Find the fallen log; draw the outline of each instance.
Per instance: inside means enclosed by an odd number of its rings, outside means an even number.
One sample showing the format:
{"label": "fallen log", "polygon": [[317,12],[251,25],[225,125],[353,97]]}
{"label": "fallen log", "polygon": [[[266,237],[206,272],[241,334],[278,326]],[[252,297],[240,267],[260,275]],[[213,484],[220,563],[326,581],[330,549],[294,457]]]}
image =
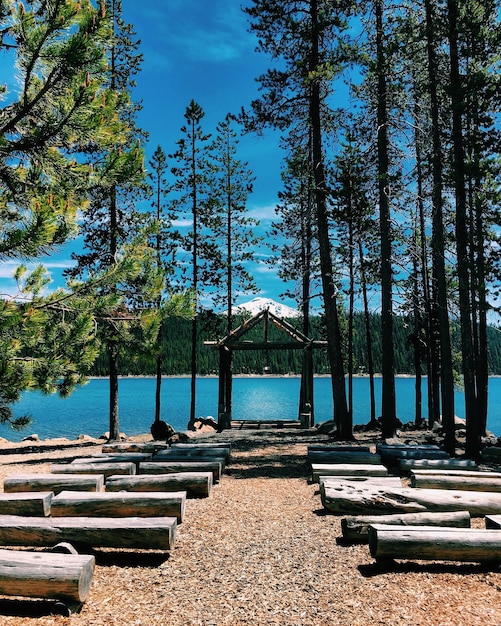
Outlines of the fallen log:
{"label": "fallen log", "polygon": [[482,517],[488,514],[501,514],[501,493],[469,491],[408,488],[374,487],[350,484],[344,484],[335,489],[324,483],[320,488],[322,504],[327,511],[338,514],[364,514],[403,513],[433,511],[448,511],[467,510],[472,517]]}
{"label": "fallen log", "polygon": [[312,482],[319,483],[319,476],[388,476],[388,469],[382,465],[366,464],[368,465],[358,464],[326,464],[316,463],[312,465]]}
{"label": "fallen log", "polygon": [[147,491],[156,492],[186,491],[188,497],[208,497],[212,488],[212,472],[184,472],[182,473],[148,475],[124,476],[111,476],[106,481],[106,492],[113,492],[122,491],[141,492]]}
{"label": "fallen log", "polygon": [[73,463],[61,464],[60,463],[51,465],[50,470],[51,473],[68,474],[90,474],[92,475],[101,474],[107,477],[113,475],[132,475],[136,474],[136,464],[129,462],[126,463],[122,462],[113,463],[113,462],[104,463],[100,462],[94,463],[90,462],[84,463]]}
{"label": "fallen log", "polygon": [[330,488],[337,489],[344,485],[356,487],[379,488],[385,488],[390,487],[398,489],[403,487],[400,477],[390,476],[319,476],[319,482],[320,486],[327,486]]}
{"label": "fallen log", "polygon": [[387,524],[397,526],[441,526],[466,528],[470,527],[470,514],[466,511],[459,511],[455,512],[433,512],[400,514],[347,517],[341,519],[342,536],[347,540],[358,543],[367,543],[369,526],[375,524]]}
{"label": "fallen log", "polygon": [[61,542],[67,542],[75,546],[81,546],[101,548],[118,548],[168,550],[173,547],[176,533],[177,522],[175,517],[161,517],[149,518],[127,517],[112,518],[100,517],[74,517],[42,518],[14,516],[0,516],[0,545],[9,546],[22,546],[43,547],[52,546]]}
{"label": "fallen log", "polygon": [[219,482],[222,472],[222,466],[221,462],[215,461],[198,461],[159,461],[143,462],[139,464],[139,474],[166,474],[190,472],[212,472],[213,476],[213,483]]}
{"label": "fallen log", "polygon": [[447,459],[400,459],[398,464],[401,473],[408,473],[413,469],[425,469],[448,470],[459,470],[463,469],[472,471],[479,468],[474,461],[467,459],[457,459],[453,458]]}
{"label": "fallen log", "polygon": [[449,472],[439,473],[434,470],[412,470],[410,478],[412,487],[428,489],[452,489],[466,491],[475,491],[492,492],[501,491],[501,474],[493,472],[474,472],[470,473],[463,471]]}
{"label": "fallen log", "polygon": [[0,594],[9,596],[36,597],[69,601],[79,604],[84,602],[89,593],[95,565],[95,557],[88,555],[80,555],[39,552],[17,551],[0,549]]}
{"label": "fallen log", "polygon": [[51,506],[51,517],[175,517],[178,523],[182,522],[185,511],[186,495],[184,491],[167,493],[157,492],[126,492],[112,493],[108,492],[92,493],[82,493],[70,491],[64,491],[53,498]]}
{"label": "fallen log", "polygon": [[9,476],[4,479],[4,492],[8,493],[19,492],[28,492],[51,491],[56,494],[64,490],[83,491],[102,491],[104,484],[104,475],[78,475],[56,474],[18,474]]}
{"label": "fallen log", "polygon": [[398,559],[439,560],[488,563],[501,563],[501,533],[493,530],[454,528],[435,528],[418,526],[410,527],[394,526],[374,524],[369,527],[369,543],[370,553],[376,560],[387,559]]}
{"label": "fallen log", "polygon": [[360,464],[365,465],[370,464],[377,465],[381,465],[381,455],[368,452],[361,452],[355,451],[349,452],[313,450],[308,453],[308,461],[312,464],[317,464],[321,463],[326,464],[338,464],[342,463],[349,464]]}
{"label": "fallen log", "polygon": [[43,492],[31,493],[27,492],[9,493],[0,493],[0,510],[2,514],[7,515],[36,516],[48,516],[50,512],[51,502],[54,496],[53,491]]}

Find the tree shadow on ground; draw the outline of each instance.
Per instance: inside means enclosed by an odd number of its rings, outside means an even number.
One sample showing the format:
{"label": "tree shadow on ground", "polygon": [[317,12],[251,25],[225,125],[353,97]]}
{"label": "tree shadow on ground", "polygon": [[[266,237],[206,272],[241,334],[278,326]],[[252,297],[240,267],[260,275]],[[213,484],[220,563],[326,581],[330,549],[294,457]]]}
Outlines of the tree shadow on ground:
{"label": "tree shadow on ground", "polygon": [[363,577],[369,578],[390,573],[399,573],[403,574],[416,573],[443,574],[453,574],[462,576],[467,575],[477,575],[481,573],[487,573],[500,570],[500,563],[463,563],[439,561],[427,562],[403,561],[396,561],[392,559],[385,559],[368,564],[361,564],[358,568]]}
{"label": "tree shadow on ground", "polygon": [[254,478],[303,478],[306,480],[310,472],[309,465],[305,456],[300,454],[286,454],[274,453],[268,454],[258,455],[243,459],[238,459],[227,468],[226,473],[237,479]]}

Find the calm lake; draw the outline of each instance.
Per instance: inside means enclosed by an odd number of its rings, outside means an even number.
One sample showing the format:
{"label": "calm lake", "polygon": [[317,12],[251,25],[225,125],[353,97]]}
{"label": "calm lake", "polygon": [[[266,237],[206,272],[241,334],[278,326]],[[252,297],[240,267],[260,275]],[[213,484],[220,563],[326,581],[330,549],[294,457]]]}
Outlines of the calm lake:
{"label": "calm lake", "polygon": [[[29,414],[33,421],[28,428],[18,433],[6,426],[0,425],[0,436],[13,441],[20,441],[29,434],[36,433],[42,439],[61,437],[74,439],[82,433],[97,438],[109,429],[108,388],[108,379],[92,379],[87,385],[79,389],[68,398],[62,399],[57,396],[44,396],[38,392],[26,392],[14,407],[15,415]],[[233,385],[233,419],[297,419],[300,378],[291,377],[267,377],[235,377]],[[121,378],[119,384],[119,408],[120,430],[129,436],[148,432],[154,417],[155,380],[151,378]],[[169,377],[162,380],[162,419],[169,423],[177,430],[185,430],[189,417],[190,381],[188,377]],[[218,378],[198,378],[196,416],[217,416]],[[414,378],[396,378],[397,414],[403,423],[414,420]],[[331,383],[329,378],[314,378],[315,423],[332,419]],[[370,415],[369,392],[369,380],[365,378],[354,378],[354,424],[367,423]],[[488,430],[501,437],[501,378],[490,378]],[[464,418],[464,397],[459,391],[456,395],[456,415]],[[380,407],[381,379],[376,379],[377,406]],[[426,389],[422,406],[426,407]]]}

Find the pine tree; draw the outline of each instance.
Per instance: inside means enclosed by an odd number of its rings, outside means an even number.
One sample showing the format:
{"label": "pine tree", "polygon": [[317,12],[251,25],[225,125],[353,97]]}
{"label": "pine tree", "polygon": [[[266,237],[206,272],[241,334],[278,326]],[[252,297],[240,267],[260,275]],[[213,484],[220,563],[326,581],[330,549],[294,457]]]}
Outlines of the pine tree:
{"label": "pine tree", "polygon": [[173,203],[173,213],[178,215],[182,211],[191,222],[191,230],[180,238],[182,248],[190,257],[190,264],[185,264],[191,271],[188,278],[193,295],[195,312],[192,322],[191,345],[191,387],[190,422],[195,421],[196,411],[197,342],[198,331],[197,318],[200,290],[202,286],[211,284],[215,248],[208,232],[209,215],[208,208],[208,184],[209,166],[208,155],[210,135],[203,132],[201,121],[205,115],[201,106],[192,99],[185,111],[186,124],[181,129],[182,137],[177,143],[179,149],[171,156],[177,163],[171,170],[176,179],[176,186],[179,196]]}
{"label": "pine tree", "polygon": [[[130,100],[130,92],[134,84],[134,77],[140,69],[141,56],[137,51],[139,43],[134,37],[133,28],[122,19],[122,0],[108,0],[104,3],[113,27],[106,49],[109,64],[107,83],[111,91],[117,94],[116,113],[124,128],[125,141],[117,142],[106,150],[95,149],[93,153],[94,161],[93,185],[90,208],[84,213],[84,253],[73,255],[78,264],[67,272],[71,277],[85,277],[103,269],[113,267],[119,258],[126,244],[130,244],[136,239],[144,244],[146,235],[138,236],[143,222],[135,208],[138,201],[144,197],[144,179],[143,156],[139,145],[143,135],[136,125],[135,118],[140,106]],[[120,305],[113,315],[102,319],[100,331],[108,350],[108,372],[110,384],[109,440],[116,440],[120,437],[118,407],[118,361],[121,343],[134,340],[130,332],[138,317],[132,310],[151,307],[151,303],[146,301],[142,291],[147,288],[148,276],[155,282],[151,251],[144,249],[144,267],[140,276],[138,272],[128,280],[110,288],[119,298]],[[106,289],[101,295],[109,293]]]}
{"label": "pine tree", "polygon": [[[106,149],[114,142],[124,140],[123,126],[114,114],[118,95],[108,88],[106,80],[106,43],[110,34],[109,20],[103,5],[96,10],[90,1],[0,3],[1,48],[6,60],[16,66],[16,83],[2,88],[3,94],[9,94],[1,111],[0,172],[0,259],[36,259],[52,250],[76,232],[78,210],[86,208],[88,191],[92,176],[91,146]],[[0,419],[21,426],[26,420],[13,420],[10,405],[24,389],[34,389],[66,395],[84,380],[97,353],[93,300],[87,295],[111,279],[101,274],[85,285],[72,285],[69,290],[43,295],[50,279],[41,265],[30,273],[21,265],[15,273],[20,291],[11,298],[3,297],[0,306]],[[102,312],[108,311],[111,303],[108,298],[100,303]],[[114,278],[124,274],[117,268]]]}

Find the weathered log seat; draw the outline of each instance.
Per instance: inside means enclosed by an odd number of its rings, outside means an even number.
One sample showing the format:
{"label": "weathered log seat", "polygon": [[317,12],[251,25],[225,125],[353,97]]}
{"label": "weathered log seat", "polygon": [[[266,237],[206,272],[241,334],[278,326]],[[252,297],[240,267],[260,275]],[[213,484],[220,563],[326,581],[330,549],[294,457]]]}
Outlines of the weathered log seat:
{"label": "weathered log seat", "polygon": [[126,491],[135,492],[162,492],[185,491],[188,497],[208,497],[211,491],[213,482],[213,477],[212,472],[185,472],[181,473],[127,476],[112,476],[106,479],[106,492]]}
{"label": "weathered log seat", "polygon": [[153,461],[147,462],[143,462],[139,464],[138,474],[167,474],[189,472],[212,472],[213,476],[213,483],[219,482],[222,474],[222,463],[218,461],[198,461],[194,460],[192,461]]}
{"label": "weathered log seat", "polygon": [[111,453],[107,454],[102,454],[97,456],[83,457],[79,457],[72,460],[71,463],[76,465],[83,464],[94,464],[101,463],[105,464],[114,463],[133,463],[136,467],[136,474],[140,463],[151,460],[153,455],[145,453]]}
{"label": "weathered log seat", "polygon": [[326,488],[335,489],[340,489],[344,486],[359,488],[366,488],[379,489],[390,488],[398,489],[403,487],[402,483],[400,478],[395,476],[319,476],[319,483],[321,490]]}
{"label": "weathered log seat", "polygon": [[410,459],[400,459],[398,463],[400,473],[407,474],[413,469],[447,470],[467,470],[471,471],[478,470],[478,465],[473,460],[452,458],[436,459]]}
{"label": "weathered log seat", "polygon": [[317,464],[321,463],[326,464],[342,464],[381,465],[381,455],[374,453],[365,451],[353,450],[344,451],[335,449],[331,450],[312,450],[314,449],[308,451],[307,457],[310,464]]}
{"label": "weathered log seat", "polygon": [[104,484],[104,475],[50,474],[18,474],[7,476],[4,480],[4,493],[51,491],[55,494],[59,493],[64,490],[83,491],[91,491],[98,492],[103,490]]}
{"label": "weathered log seat", "polygon": [[440,560],[499,564],[501,560],[501,533],[497,530],[454,528],[450,527],[444,528],[416,526],[398,526],[374,524],[369,526],[369,545],[371,556],[377,560],[397,559]]}
{"label": "weathered log seat", "polygon": [[460,470],[431,470],[415,469],[410,471],[411,485],[413,487],[432,489],[453,489],[467,491],[476,491],[497,492],[501,491],[501,473],[497,472],[487,472]]}
{"label": "weathered log seat", "polygon": [[433,511],[449,511],[466,510],[474,517],[481,517],[492,514],[501,514],[501,493],[436,489],[403,488],[364,486],[360,484],[344,484],[333,487],[328,483],[320,484],[321,500],[325,510],[331,513],[352,515],[363,514],[376,514],[403,513]]}
{"label": "weathered log seat", "polygon": [[116,548],[170,550],[174,544],[177,526],[176,517],[158,517],[150,518],[128,517],[66,517],[42,518],[0,515],[0,545],[42,547],[52,546],[60,542],[67,542],[73,545],[100,548]]}
{"label": "weathered log seat", "polygon": [[312,482],[319,483],[319,476],[388,476],[388,470],[384,465],[365,464],[349,464],[345,463],[333,464],[315,463],[311,465],[312,471]]}
{"label": "weathered log seat", "polygon": [[95,557],[90,555],[67,554],[0,549],[0,594],[11,596],[34,597],[54,599],[77,604],[83,603],[88,596],[95,567]]}
{"label": "weathered log seat", "polygon": [[456,512],[432,512],[416,513],[381,515],[363,515],[351,517],[345,517],[341,519],[341,526],[343,538],[348,541],[355,543],[368,543],[368,532],[370,524],[387,524],[397,526],[429,526],[469,528],[471,519],[468,511],[458,511]]}
{"label": "weathered log seat", "polygon": [[91,493],[87,492],[63,491],[52,499],[50,513],[52,517],[175,517],[179,525],[184,519],[186,499],[186,491],[165,493],[157,492],[119,492],[115,493],[105,492]]}
{"label": "weathered log seat", "polygon": [[174,449],[170,449],[161,451],[146,462],[150,462],[154,463],[163,462],[175,463],[180,462],[215,462],[221,464],[221,472],[224,473],[227,463],[225,456],[217,456],[187,453],[182,450]]}
{"label": "weathered log seat", "polygon": [[169,444],[160,442],[118,442],[114,443],[107,443],[102,445],[102,453],[136,453],[153,455],[160,450],[169,448]]}
{"label": "weathered log seat", "polygon": [[165,456],[182,456],[200,458],[207,458],[211,460],[215,458],[223,458],[226,464],[229,464],[231,456],[231,449],[226,446],[216,446],[187,444],[173,444],[169,449],[161,450],[153,457],[156,459],[160,459]]}
{"label": "weathered log seat", "polygon": [[376,444],[376,452],[380,455],[382,464],[390,468],[398,468],[399,464],[402,459],[449,459],[450,455],[445,451],[440,449],[435,444],[421,444],[417,445],[403,444]]}
{"label": "weathered log seat", "polygon": [[58,463],[51,465],[50,472],[57,474],[90,474],[92,475],[101,474],[106,477],[113,475],[133,475],[137,473],[136,464],[131,462],[101,462],[91,463],[93,462],[79,463],[72,462],[65,464]]}
{"label": "weathered log seat", "polygon": [[6,515],[39,516],[48,516],[50,513],[51,502],[54,496],[54,492],[50,491],[32,493],[28,492],[10,493],[0,493],[0,513]]}

